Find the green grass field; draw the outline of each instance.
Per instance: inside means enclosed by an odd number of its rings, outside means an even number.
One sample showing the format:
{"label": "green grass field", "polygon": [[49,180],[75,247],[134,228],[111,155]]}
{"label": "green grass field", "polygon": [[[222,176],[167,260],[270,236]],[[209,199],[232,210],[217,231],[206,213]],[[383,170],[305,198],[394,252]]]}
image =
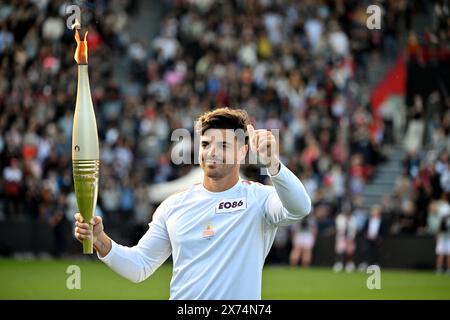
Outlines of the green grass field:
{"label": "green grass field", "polygon": [[[171,265],[165,263],[152,277],[141,283],[135,284],[117,275],[101,262],[95,261],[77,260],[19,261],[7,259],[0,259],[0,299],[168,299],[171,274]],[[263,299],[450,299],[450,275],[437,275],[432,272],[396,270],[387,270],[381,269],[381,290],[367,290],[366,282],[369,274],[355,272],[351,274],[341,273],[337,274],[326,268],[313,268],[308,270],[298,269],[293,270],[288,267],[267,266],[264,271],[263,282]],[[81,290],[70,290],[66,288],[66,281],[69,276],[66,272],[68,265],[79,265],[81,272]]]}

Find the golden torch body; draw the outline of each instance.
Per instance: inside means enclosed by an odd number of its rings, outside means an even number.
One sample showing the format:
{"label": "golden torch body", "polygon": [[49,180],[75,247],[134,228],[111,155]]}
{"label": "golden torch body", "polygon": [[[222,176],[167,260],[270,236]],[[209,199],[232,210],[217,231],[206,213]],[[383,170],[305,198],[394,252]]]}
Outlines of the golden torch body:
{"label": "golden torch body", "polygon": [[[89,223],[92,232],[93,227],[90,222],[94,215],[97,202],[99,175],[99,150],[98,135],[95,115],[90,90],[87,59],[87,32],[84,41],[79,40],[78,30],[76,31],[77,49],[75,55],[75,59],[78,64],[78,80],[76,104],[73,123],[72,140],[72,162],[75,191],[78,207],[85,223]],[[93,246],[92,239],[87,240],[83,240],[83,254],[93,254]]]}

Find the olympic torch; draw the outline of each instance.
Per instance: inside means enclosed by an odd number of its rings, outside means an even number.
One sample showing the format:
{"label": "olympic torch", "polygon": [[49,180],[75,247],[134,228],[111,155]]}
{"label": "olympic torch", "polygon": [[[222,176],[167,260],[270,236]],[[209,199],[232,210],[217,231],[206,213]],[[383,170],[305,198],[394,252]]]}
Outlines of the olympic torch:
{"label": "olympic torch", "polygon": [[[96,207],[98,191],[99,169],[99,152],[98,135],[94,110],[90,91],[88,69],[88,56],[87,31],[83,40],[81,40],[77,29],[74,34],[77,45],[74,57],[78,66],[78,77],[77,94],[73,125],[72,138],[72,160],[75,191],[78,207],[85,223],[89,223],[92,232],[93,228],[90,222],[94,215]],[[83,254],[93,254],[93,246],[92,239],[87,240],[83,240]]]}

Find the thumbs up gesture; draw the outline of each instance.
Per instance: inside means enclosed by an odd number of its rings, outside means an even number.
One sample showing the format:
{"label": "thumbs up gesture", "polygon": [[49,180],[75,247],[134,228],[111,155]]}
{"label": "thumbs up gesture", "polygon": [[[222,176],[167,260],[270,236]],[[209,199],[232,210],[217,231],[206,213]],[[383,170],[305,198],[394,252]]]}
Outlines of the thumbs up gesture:
{"label": "thumbs up gesture", "polygon": [[267,166],[270,174],[275,175],[278,173],[280,164],[278,157],[278,152],[277,143],[275,138],[271,131],[262,129],[255,130],[252,125],[247,125],[247,130],[249,138],[250,151],[256,154],[257,158],[262,165]]}

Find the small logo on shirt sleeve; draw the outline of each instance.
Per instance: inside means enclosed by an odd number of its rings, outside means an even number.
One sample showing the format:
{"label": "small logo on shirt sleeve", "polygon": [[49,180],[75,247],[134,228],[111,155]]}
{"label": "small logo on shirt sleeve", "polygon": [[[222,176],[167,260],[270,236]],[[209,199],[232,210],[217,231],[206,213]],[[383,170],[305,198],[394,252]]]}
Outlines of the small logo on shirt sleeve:
{"label": "small logo on shirt sleeve", "polygon": [[233,212],[247,208],[247,203],[246,198],[242,198],[230,199],[222,200],[216,205],[215,209],[215,213],[217,214]]}

